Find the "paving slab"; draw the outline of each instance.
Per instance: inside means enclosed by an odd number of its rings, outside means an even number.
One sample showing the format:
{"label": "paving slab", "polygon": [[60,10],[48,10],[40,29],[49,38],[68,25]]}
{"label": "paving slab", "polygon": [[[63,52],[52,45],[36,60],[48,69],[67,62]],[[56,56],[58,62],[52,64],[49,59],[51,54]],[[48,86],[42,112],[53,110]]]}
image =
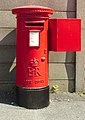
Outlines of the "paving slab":
{"label": "paving slab", "polygon": [[50,105],[48,107],[41,109],[37,109],[31,110],[33,109],[28,109],[21,107],[17,106],[16,103],[12,102],[10,104],[0,103],[0,120],[85,120],[85,95],[81,94],[69,93],[56,93],[58,94],[52,93],[54,94],[50,94]]}

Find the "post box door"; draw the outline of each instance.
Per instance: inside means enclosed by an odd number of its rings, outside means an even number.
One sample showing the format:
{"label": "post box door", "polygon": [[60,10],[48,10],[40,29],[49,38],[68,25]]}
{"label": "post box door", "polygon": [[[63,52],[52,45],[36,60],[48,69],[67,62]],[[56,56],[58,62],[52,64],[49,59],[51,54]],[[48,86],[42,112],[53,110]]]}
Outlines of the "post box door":
{"label": "post box door", "polygon": [[16,46],[20,48],[17,48],[18,50],[16,54],[17,68],[17,74],[19,74],[15,77],[17,77],[17,86],[21,86],[31,88],[36,88],[48,86],[48,72],[47,74],[48,66],[47,68],[48,64],[47,55],[48,55],[47,44],[47,38],[46,34],[47,34],[46,30],[47,28],[43,30],[35,29],[37,30],[31,29],[32,30],[27,29],[20,31],[22,32],[19,32],[23,34],[19,34],[18,32],[19,38],[17,41],[17,42]]}
{"label": "post box door", "polygon": [[69,52],[80,51],[81,49],[81,20],[79,19],[50,19],[49,22],[49,50],[52,51],[65,51]]}

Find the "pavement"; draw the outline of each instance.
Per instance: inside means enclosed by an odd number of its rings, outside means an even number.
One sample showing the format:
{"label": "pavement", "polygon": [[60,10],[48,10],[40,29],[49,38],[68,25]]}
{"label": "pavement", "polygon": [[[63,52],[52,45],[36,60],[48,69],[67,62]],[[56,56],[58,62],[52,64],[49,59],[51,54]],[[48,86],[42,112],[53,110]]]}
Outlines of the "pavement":
{"label": "pavement", "polygon": [[17,106],[15,102],[16,101],[11,101],[9,104],[4,102],[0,103],[0,120],[85,120],[85,95],[82,93],[72,93],[61,92],[57,93],[51,93],[50,96],[50,105],[48,107],[41,109],[28,109],[21,107]]}

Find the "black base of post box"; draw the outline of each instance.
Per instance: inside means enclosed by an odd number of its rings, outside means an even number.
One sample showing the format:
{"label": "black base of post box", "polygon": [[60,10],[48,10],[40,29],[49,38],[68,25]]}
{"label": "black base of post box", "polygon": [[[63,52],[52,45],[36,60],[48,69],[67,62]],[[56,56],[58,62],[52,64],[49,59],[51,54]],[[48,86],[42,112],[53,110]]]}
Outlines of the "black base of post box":
{"label": "black base of post box", "polygon": [[31,109],[38,109],[46,107],[49,105],[49,86],[46,87],[37,89],[29,89],[20,87],[16,87],[16,92],[17,100],[17,104],[20,106]]}

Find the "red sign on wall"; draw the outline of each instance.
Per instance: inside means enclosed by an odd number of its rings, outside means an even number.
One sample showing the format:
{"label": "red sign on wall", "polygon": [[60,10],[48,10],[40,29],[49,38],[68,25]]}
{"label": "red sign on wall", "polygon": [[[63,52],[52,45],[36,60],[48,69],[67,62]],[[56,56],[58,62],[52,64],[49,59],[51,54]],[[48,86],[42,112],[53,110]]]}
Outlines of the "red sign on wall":
{"label": "red sign on wall", "polygon": [[71,52],[80,51],[81,49],[81,20],[79,19],[50,19],[49,22],[49,50],[52,51],[62,51]]}

